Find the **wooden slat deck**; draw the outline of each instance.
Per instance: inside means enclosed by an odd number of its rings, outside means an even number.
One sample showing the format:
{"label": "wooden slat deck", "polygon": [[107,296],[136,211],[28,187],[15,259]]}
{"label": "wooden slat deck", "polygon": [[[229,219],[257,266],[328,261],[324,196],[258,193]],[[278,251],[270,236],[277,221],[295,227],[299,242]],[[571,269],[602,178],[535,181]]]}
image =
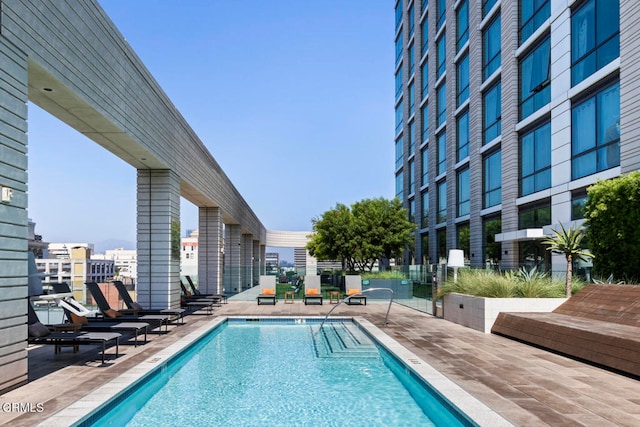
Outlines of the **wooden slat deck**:
{"label": "wooden slat deck", "polygon": [[551,313],[500,313],[492,329],[493,333],[515,339],[587,361],[611,369],[640,377],[640,286],[622,285],[588,285]]}

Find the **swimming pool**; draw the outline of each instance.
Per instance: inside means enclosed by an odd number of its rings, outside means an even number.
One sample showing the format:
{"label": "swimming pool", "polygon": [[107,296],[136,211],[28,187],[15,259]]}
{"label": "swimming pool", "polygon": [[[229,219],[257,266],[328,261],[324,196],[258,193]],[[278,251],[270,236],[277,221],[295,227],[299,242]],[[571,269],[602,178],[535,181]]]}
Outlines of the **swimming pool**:
{"label": "swimming pool", "polygon": [[[395,343],[372,343],[368,332],[349,322],[345,326],[332,320],[318,333],[320,319],[269,319],[231,319],[223,321],[171,357],[163,361],[116,394],[112,399],[81,419],[75,425],[164,425],[444,425],[474,425],[470,418],[454,409],[450,402],[422,380],[413,368],[391,355]],[[345,339],[345,333],[356,334],[357,348],[337,348],[337,341]],[[477,400],[472,411],[486,419],[487,412],[477,407]],[[416,360],[409,359],[419,370],[425,368]],[[425,417],[427,411],[432,419]],[[353,353],[362,353],[356,358]]]}

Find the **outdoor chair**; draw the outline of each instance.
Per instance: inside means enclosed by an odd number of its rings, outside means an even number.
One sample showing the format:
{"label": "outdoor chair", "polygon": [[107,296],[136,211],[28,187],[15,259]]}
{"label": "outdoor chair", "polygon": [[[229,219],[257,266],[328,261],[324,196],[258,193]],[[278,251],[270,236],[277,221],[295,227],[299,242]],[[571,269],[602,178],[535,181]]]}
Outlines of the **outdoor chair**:
{"label": "outdoor chair", "polygon": [[307,275],[305,278],[305,285],[304,304],[306,305],[311,302],[316,302],[322,305],[323,303],[323,298],[321,289],[321,285],[320,276],[314,275]]}
{"label": "outdoor chair", "polygon": [[171,320],[171,316],[160,314],[151,314],[141,315],[137,314],[137,310],[115,310],[111,308],[107,300],[99,286],[96,282],[85,282],[86,286],[104,317],[95,319],[88,318],[89,322],[96,321],[104,321],[104,319],[133,322],[147,322],[155,328],[161,329],[164,324],[165,328],[165,332],[168,331],[168,325]]}
{"label": "outdoor chair", "polygon": [[260,276],[259,280],[260,286],[260,293],[257,297],[257,304],[259,305],[264,304],[269,302],[275,306],[277,299],[276,293],[276,289],[275,276]]}
{"label": "outdoor chair", "polygon": [[115,332],[56,332],[52,331],[53,327],[49,327],[41,323],[29,300],[28,303],[28,343],[40,345],[55,345],[54,349],[56,354],[60,351],[60,346],[73,346],[75,353],[79,345],[101,345],[102,349],[101,354],[101,358],[103,365],[105,361],[105,351],[108,343],[115,344],[116,350],[115,357],[117,358],[119,354],[119,339],[122,334]]}
{"label": "outdoor chair", "polygon": [[150,309],[146,309],[132,299],[131,296],[122,281],[113,281],[114,286],[118,292],[120,297],[129,310],[133,310],[137,312],[138,315],[152,315],[156,314],[172,316],[172,320],[175,320],[177,324],[184,324],[184,315],[186,310],[181,308],[171,309],[162,309],[158,310]]}

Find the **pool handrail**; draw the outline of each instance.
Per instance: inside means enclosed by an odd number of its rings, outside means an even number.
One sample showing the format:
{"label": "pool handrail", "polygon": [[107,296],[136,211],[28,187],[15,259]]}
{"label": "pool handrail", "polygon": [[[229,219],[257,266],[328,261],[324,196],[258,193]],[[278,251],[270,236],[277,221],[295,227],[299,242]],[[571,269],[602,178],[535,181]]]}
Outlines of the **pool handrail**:
{"label": "pool handrail", "polygon": [[393,297],[394,293],[393,289],[389,288],[370,288],[361,291],[355,294],[348,295],[330,310],[325,316],[319,327],[318,331],[321,330],[325,322],[332,312],[341,304],[349,300],[353,297],[359,297],[363,293],[372,291],[385,290],[390,292],[390,296],[389,305],[386,313],[385,320],[383,326],[386,326],[388,323],[388,317],[392,302],[393,302]]}

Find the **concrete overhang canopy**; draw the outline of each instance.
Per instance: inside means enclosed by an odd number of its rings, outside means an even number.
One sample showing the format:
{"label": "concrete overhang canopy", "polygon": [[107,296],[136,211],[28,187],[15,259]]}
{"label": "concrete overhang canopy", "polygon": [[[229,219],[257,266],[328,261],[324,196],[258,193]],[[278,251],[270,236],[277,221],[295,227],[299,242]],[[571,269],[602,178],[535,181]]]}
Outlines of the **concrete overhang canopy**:
{"label": "concrete overhang canopy", "polygon": [[314,232],[310,231],[285,231],[267,230],[266,235],[266,246],[273,247],[305,248],[309,240],[308,236],[309,236]]}
{"label": "concrete overhang canopy", "polygon": [[498,242],[529,241],[532,240],[537,240],[541,239],[545,237],[543,228],[536,228],[534,229],[524,229],[510,232],[500,233],[495,235],[495,240]]}

